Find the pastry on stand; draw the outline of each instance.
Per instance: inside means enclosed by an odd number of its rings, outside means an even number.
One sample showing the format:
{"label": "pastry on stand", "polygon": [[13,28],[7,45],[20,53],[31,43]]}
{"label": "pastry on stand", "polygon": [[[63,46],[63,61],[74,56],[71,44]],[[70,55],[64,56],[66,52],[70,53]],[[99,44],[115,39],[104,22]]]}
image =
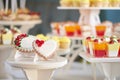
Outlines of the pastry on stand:
{"label": "pastry on stand", "polygon": [[[24,70],[26,75],[29,80],[50,80],[55,69],[56,70],[58,68],[65,66],[67,63],[67,59],[62,57],[59,57],[56,55],[58,46],[57,42],[55,40],[49,39],[45,41],[41,39],[36,39],[35,35],[34,37],[30,37],[30,36],[25,34],[21,34],[19,35],[18,35],[16,39],[14,41],[15,48],[18,50],[16,53],[15,58],[9,58],[7,62],[12,66],[14,67],[21,68]],[[33,55],[31,55],[31,54],[32,51],[32,54],[35,54]],[[20,54],[21,55],[23,56],[21,56],[19,57]],[[19,53],[19,55],[18,55],[18,51]]]}

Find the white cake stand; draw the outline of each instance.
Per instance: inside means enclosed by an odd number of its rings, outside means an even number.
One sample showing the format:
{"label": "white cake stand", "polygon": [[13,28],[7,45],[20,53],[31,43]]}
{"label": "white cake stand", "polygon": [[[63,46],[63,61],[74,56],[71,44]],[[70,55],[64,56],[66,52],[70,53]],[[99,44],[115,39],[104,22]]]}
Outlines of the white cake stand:
{"label": "white cake stand", "polygon": [[19,29],[21,29],[21,32],[26,33],[28,33],[28,30],[35,26],[37,24],[43,23],[42,22],[42,20],[32,20],[18,21],[2,21],[1,19],[0,24],[1,25],[10,25],[10,27],[14,27],[12,26],[17,25],[23,26]]}
{"label": "white cake stand", "polygon": [[93,35],[96,36],[95,28],[95,24],[96,25],[101,23],[99,15],[100,14],[100,10],[120,10],[120,8],[118,7],[64,7],[61,6],[57,7],[58,9],[63,10],[79,10],[80,16],[78,22],[80,24],[86,24],[91,26],[92,32]]}
{"label": "white cake stand", "polygon": [[67,59],[62,57],[57,57],[57,58],[52,60],[46,61],[33,62],[33,59],[31,59],[24,61],[15,61],[13,58],[8,60],[7,62],[12,66],[14,67],[21,68],[24,70],[28,79],[29,80],[50,80],[55,69],[56,70],[58,68],[65,66],[67,63]]}
{"label": "white cake stand", "polygon": [[7,71],[5,67],[5,62],[11,54],[13,50],[13,47],[10,45],[0,45],[0,79],[5,79],[9,77],[9,74],[8,76]]}
{"label": "white cake stand", "polygon": [[107,80],[116,80],[116,77],[119,76],[120,76],[120,57],[108,58],[95,58],[89,55],[89,54],[83,53],[78,54],[86,60],[93,63],[101,65],[98,67],[101,67],[102,72],[103,70],[105,77],[106,75]]}

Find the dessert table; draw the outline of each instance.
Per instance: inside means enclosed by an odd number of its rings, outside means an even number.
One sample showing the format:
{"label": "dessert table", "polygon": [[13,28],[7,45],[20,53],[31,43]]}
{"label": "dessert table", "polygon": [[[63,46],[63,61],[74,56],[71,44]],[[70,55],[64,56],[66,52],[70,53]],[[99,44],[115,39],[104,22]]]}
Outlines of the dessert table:
{"label": "dessert table", "polygon": [[19,68],[23,69],[28,79],[29,80],[50,80],[55,70],[64,66],[67,64],[67,59],[62,57],[57,57],[54,59],[46,61],[42,60],[37,62],[34,62],[32,58],[30,58],[27,60],[16,61],[15,59],[11,58],[8,59],[7,62],[9,64],[13,67]]}
{"label": "dessert table", "polygon": [[103,58],[98,58],[94,57],[89,54],[82,52],[78,54],[80,55],[80,56],[86,60],[92,63],[98,64],[101,66],[98,66],[102,68],[100,70],[104,72],[104,74],[107,79],[108,80],[116,80],[116,77],[119,76],[120,76],[120,68],[119,70],[120,66],[120,57],[111,57],[107,58],[109,57]]}

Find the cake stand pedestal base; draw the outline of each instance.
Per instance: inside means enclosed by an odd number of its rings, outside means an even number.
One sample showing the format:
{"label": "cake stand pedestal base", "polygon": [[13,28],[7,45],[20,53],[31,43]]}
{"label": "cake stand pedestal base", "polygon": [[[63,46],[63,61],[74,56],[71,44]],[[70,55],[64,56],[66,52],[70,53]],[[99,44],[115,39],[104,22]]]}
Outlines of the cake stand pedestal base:
{"label": "cake stand pedestal base", "polygon": [[67,64],[67,59],[62,57],[56,57],[56,59],[54,59],[46,61],[42,60],[37,62],[34,62],[33,59],[28,60],[16,61],[16,60],[12,58],[7,61],[11,66],[23,69],[25,73],[27,78],[29,79],[27,80],[50,80],[53,74],[54,70],[55,70],[64,66]]}
{"label": "cake stand pedestal base", "polygon": [[54,69],[24,69],[25,72],[29,80],[51,80],[52,75],[54,71]]}

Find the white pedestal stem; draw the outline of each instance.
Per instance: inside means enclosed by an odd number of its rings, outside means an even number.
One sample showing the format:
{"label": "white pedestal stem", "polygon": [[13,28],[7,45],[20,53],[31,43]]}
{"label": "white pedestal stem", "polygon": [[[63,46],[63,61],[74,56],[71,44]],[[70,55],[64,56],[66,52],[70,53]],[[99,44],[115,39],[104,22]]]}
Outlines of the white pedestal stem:
{"label": "white pedestal stem", "polygon": [[52,76],[53,70],[54,69],[24,69],[25,72],[28,78],[28,80],[50,80]]}
{"label": "white pedestal stem", "polygon": [[86,10],[81,9],[80,11],[79,9],[80,15],[79,22],[77,23],[82,24],[86,24],[91,26],[93,35],[97,34],[95,32],[95,26],[96,24],[100,24],[101,22],[99,17],[100,11],[99,9],[94,9],[96,10],[92,9],[84,9]]}

